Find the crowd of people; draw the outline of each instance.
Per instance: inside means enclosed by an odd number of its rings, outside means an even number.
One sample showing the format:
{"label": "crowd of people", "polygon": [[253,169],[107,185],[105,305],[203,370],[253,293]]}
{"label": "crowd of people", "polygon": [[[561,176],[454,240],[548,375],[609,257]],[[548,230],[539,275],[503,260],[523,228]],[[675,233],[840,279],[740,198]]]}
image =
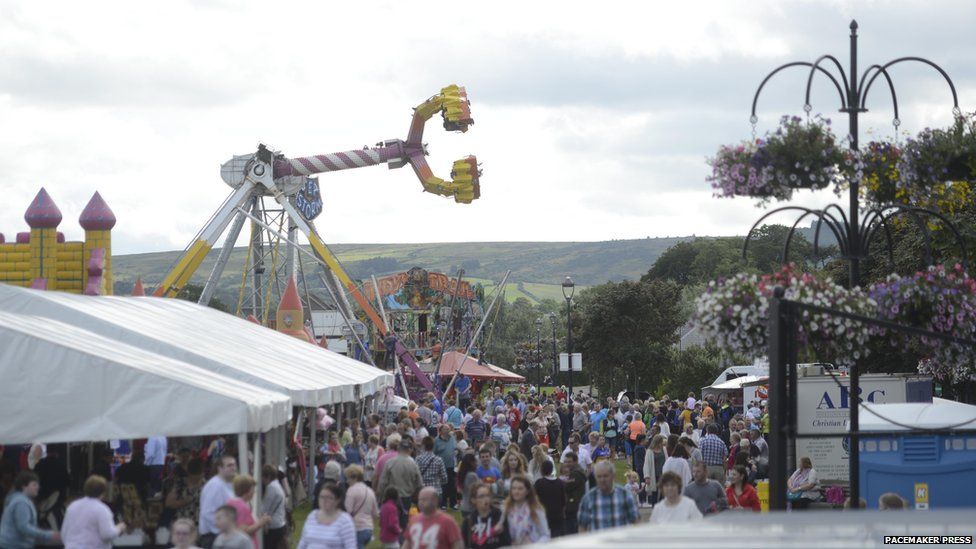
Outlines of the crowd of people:
{"label": "crowd of people", "polygon": [[[297,540],[298,548],[364,548],[376,534],[383,546],[416,549],[451,548],[491,548],[542,542],[554,537],[633,524],[648,516],[652,523],[687,521],[730,510],[760,511],[755,482],[766,475],[768,420],[763,402],[753,402],[739,412],[726,400],[663,397],[635,402],[568,395],[561,388],[551,393],[484,391],[479,399],[444,404],[430,393],[389,416],[373,415],[327,423],[315,460],[312,510],[303,525],[292,525],[292,508],[303,492],[299,474],[290,477],[273,465],[263,466],[260,508],[250,506],[257,485],[252,477],[238,472],[235,449],[221,437],[170,453],[165,438],[151,439],[117,470],[100,462],[83,486],[84,497],[68,505],[59,531],[39,530],[31,497],[36,496],[38,476],[23,470],[6,502],[0,536],[3,547],[31,547],[36,543],[61,541],[70,547],[107,547],[129,527],[112,519],[133,511],[126,506],[155,500],[162,503],[156,526],[168,528],[175,547],[254,549],[261,535],[265,549],[284,549]],[[796,508],[817,499],[819,486],[810,460],[804,460],[788,484]],[[110,479],[117,488],[110,507],[103,501]]]}

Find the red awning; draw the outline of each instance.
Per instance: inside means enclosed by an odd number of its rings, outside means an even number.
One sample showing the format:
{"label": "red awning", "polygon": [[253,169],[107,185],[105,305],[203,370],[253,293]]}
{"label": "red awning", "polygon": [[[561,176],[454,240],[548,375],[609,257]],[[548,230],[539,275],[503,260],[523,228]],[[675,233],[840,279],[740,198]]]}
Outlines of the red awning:
{"label": "red awning", "polygon": [[[518,383],[526,381],[524,377],[499,367],[487,363],[479,364],[477,358],[468,356],[460,352],[452,351],[445,354],[440,366],[439,375],[443,378],[453,376],[460,366],[463,374],[473,379],[494,380],[506,383]],[[420,363],[421,370],[429,373],[437,361],[432,360]]]}

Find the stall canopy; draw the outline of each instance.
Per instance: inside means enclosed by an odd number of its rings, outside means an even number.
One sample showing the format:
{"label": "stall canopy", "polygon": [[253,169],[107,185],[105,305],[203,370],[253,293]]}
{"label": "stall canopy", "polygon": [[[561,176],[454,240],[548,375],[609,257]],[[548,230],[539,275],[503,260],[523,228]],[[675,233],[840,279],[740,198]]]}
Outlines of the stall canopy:
{"label": "stall canopy", "polygon": [[[479,364],[478,359],[456,351],[451,351],[445,353],[440,365],[439,374],[442,378],[453,376],[458,369],[462,367],[462,374],[474,379],[500,381],[504,383],[518,383],[526,381],[524,377],[499,367],[487,363]],[[437,361],[431,359],[420,364],[422,371],[432,373]]]}
{"label": "stall canopy", "polygon": [[289,395],[296,406],[316,406],[355,401],[393,385],[393,375],[371,366],[225,313],[187,301],[149,297],[89,296],[33,290],[0,284],[0,310],[51,318],[126,344],[189,363],[226,377]]}
{"label": "stall canopy", "polygon": [[157,435],[172,436],[196,436],[220,433],[264,432],[287,422],[291,409],[290,399],[286,395],[224,377],[181,361],[113,340],[68,324],[42,317],[0,311],[0,418],[0,444],[44,442],[79,442],[110,439],[140,438]]}
{"label": "stall canopy", "polygon": [[898,403],[872,404],[864,403],[859,421],[860,430],[871,431],[907,430],[910,428],[938,430],[945,429],[954,429],[967,430],[976,429],[976,406],[940,398],[934,396],[931,403]]}
{"label": "stall canopy", "polygon": [[721,392],[740,391],[744,387],[757,384],[761,381],[765,382],[768,378],[765,376],[747,375],[719,383],[702,389],[703,394],[711,392]]}

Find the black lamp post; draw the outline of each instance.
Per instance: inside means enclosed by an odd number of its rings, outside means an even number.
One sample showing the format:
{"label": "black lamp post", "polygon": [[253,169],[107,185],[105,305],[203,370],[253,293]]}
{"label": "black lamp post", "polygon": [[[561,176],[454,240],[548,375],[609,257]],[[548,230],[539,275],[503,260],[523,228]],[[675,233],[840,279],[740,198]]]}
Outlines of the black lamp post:
{"label": "black lamp post", "polygon": [[535,347],[536,355],[537,383],[538,387],[536,392],[541,395],[542,379],[541,348],[540,350],[541,340],[541,330],[543,322],[542,317],[536,318],[535,324],[537,332],[536,349]]}
{"label": "black lamp post", "polygon": [[575,284],[570,276],[566,276],[562,284],[562,291],[567,304],[567,352],[569,376],[569,400],[572,401],[573,391],[573,376],[572,359],[573,347],[572,330],[571,303],[575,290]]}
{"label": "black lamp post", "polygon": [[[774,209],[761,216],[747,234],[743,249],[744,256],[753,233],[760,224],[772,215],[785,211],[795,211],[800,215],[789,232],[783,251],[783,263],[788,262],[789,244],[799,223],[808,216],[818,222],[814,240],[814,252],[818,251],[821,225],[826,225],[837,241],[841,256],[849,263],[848,287],[853,288],[861,284],[861,261],[867,258],[870,244],[880,229],[887,237],[888,259],[893,266],[892,244],[887,224],[893,218],[906,215],[915,219],[926,234],[926,261],[932,263],[931,245],[926,223],[917,220],[922,216],[935,217],[951,230],[962,252],[963,264],[968,264],[968,256],[960,233],[944,215],[926,209],[898,204],[876,206],[862,213],[859,201],[859,181],[855,177],[850,181],[847,214],[835,203],[819,209],[790,205]],[[932,68],[944,78],[951,92],[954,116],[961,116],[955,86],[947,73],[935,63],[920,57],[901,57],[882,64],[873,64],[862,73],[858,73],[858,24],[852,20],[849,29],[849,66],[846,72],[839,58],[825,54],[812,62],[791,62],[776,68],[763,79],[753,98],[750,122],[755,126],[757,120],[756,109],[759,96],[767,82],[780,71],[793,67],[805,67],[809,69],[806,85],[804,110],[808,113],[812,110],[810,99],[813,77],[819,75],[825,75],[837,90],[840,102],[840,112],[847,115],[850,149],[856,153],[859,145],[859,114],[867,112],[867,96],[873,84],[881,76],[890,93],[893,113],[893,126],[897,129],[900,124],[897,95],[889,70],[892,66],[906,62],[919,62]],[[786,509],[786,439],[795,437],[796,418],[789,415],[790,407],[795,406],[796,390],[790,386],[788,398],[770,398],[771,439],[770,444],[770,509]],[[857,398],[850,408],[850,434],[849,469],[850,499],[856,502],[860,495],[859,446],[859,403]],[[770,355],[771,378],[782,380],[786,373],[771,371],[787,361],[771,348]],[[859,371],[855,366],[850,373],[850,394],[859,395]],[[780,310],[779,305],[770,308],[770,318],[778,318]],[[791,380],[795,365],[789,364]]]}
{"label": "black lamp post", "polygon": [[558,356],[556,340],[556,314],[552,312],[548,315],[551,324],[552,332],[552,343],[553,363],[552,378],[555,385],[555,381],[558,377]]}

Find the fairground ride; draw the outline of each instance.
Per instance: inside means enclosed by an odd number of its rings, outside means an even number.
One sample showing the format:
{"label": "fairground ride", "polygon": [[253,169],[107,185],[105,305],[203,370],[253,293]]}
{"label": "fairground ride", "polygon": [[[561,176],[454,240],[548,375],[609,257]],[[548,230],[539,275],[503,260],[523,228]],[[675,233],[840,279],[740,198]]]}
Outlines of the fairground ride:
{"label": "fairground ride", "polygon": [[[410,165],[422,183],[424,191],[453,199],[459,203],[468,204],[480,197],[480,171],[474,155],[454,161],[450,181],[436,177],[428,166],[426,145],[422,141],[425,124],[434,114],[441,113],[445,130],[465,132],[473,122],[465,88],[451,84],[415,108],[406,140],[397,139],[380,142],[375,147],[290,159],[260,143],[255,153],[236,156],[221,166],[221,177],[234,190],[191,242],[152,294],[161,297],[175,297],[184,289],[220,237],[227,232],[223,245],[199,299],[200,304],[209,304],[246,220],[251,220],[251,239],[245,273],[252,280],[251,312],[259,322],[266,322],[268,287],[262,281],[270,253],[272,261],[271,279],[277,277],[279,266],[293,277],[295,231],[302,231],[314,253],[329,272],[326,283],[336,285],[337,305],[347,319],[356,317],[340,288],[344,288],[353,298],[382,338],[396,337],[315,229],[313,220],[322,211],[318,183],[310,175],[383,164],[392,169]],[[402,367],[410,369],[426,390],[433,391],[435,386],[421,372],[412,355],[398,339],[394,347]],[[287,222],[288,257],[279,264],[276,254],[283,232],[273,230],[274,225],[283,230]],[[265,204],[265,198],[274,198],[270,208]]]}

